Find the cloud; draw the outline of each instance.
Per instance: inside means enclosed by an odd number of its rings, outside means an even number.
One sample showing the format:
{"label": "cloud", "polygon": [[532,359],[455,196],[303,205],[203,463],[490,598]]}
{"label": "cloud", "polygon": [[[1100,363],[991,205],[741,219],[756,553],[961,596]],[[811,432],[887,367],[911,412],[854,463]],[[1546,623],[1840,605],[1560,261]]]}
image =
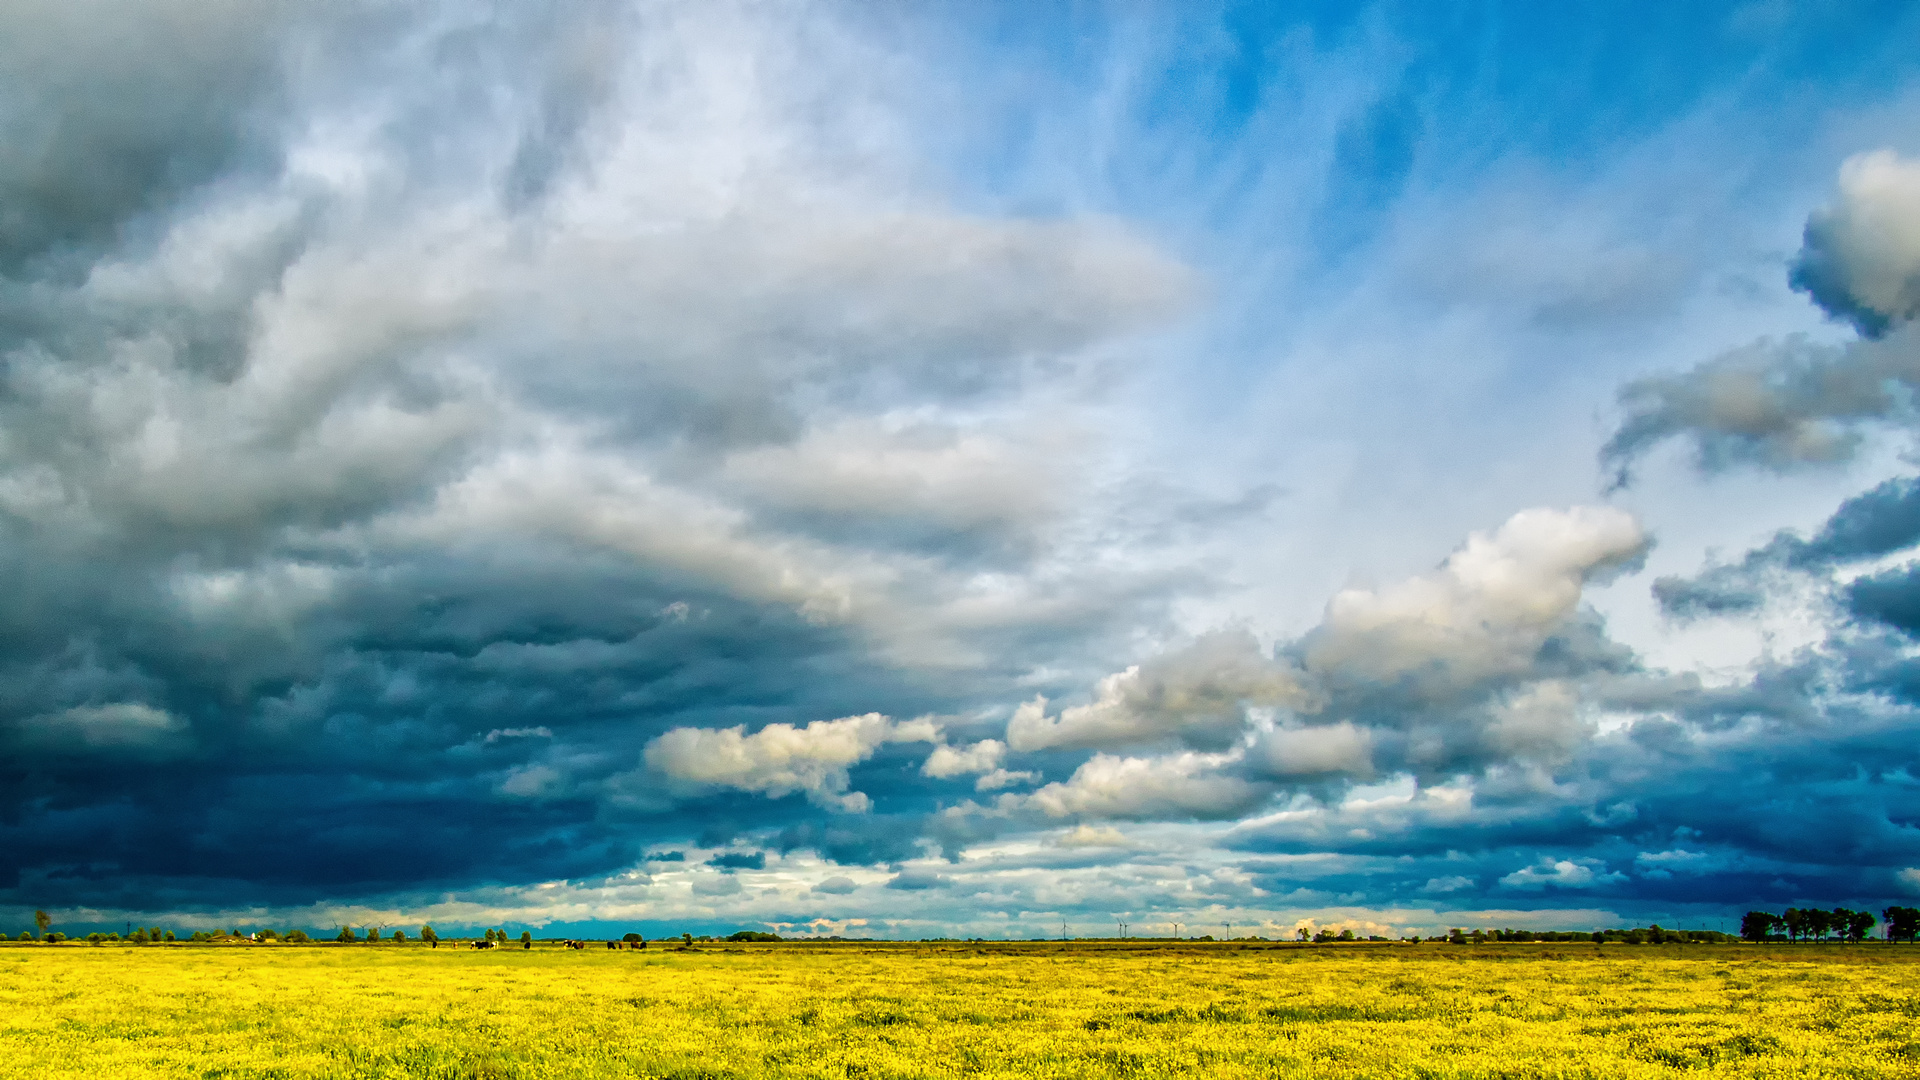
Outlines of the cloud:
{"label": "cloud", "polygon": [[922,765],[921,773],[926,776],[943,779],[963,775],[993,772],[1005,757],[1006,745],[996,740],[986,739],[960,749],[943,744],[937,746]]}
{"label": "cloud", "polygon": [[1362,776],[1372,772],[1372,736],[1368,730],[1344,721],[1337,724],[1309,727],[1292,727],[1277,729],[1258,739],[1254,753],[1255,761],[1265,773],[1277,777],[1299,777],[1335,774]]}
{"label": "cloud", "polygon": [[739,790],[777,798],[799,792],[820,806],[850,812],[864,812],[872,802],[863,792],[849,792],[849,767],[869,759],[882,745],[893,742],[931,741],[937,734],[925,721],[895,722],[877,712],[827,721],[815,721],[802,728],[783,723],[771,724],[748,736],[743,725],[724,729],[676,728],[648,741],[644,753],[647,770],[678,790],[690,793],[719,789]]}
{"label": "cloud", "polygon": [[1093,702],[1066,708],[1056,717],[1047,717],[1044,696],[1021,705],[1007,725],[1007,742],[1014,750],[1029,751],[1050,748],[1114,748],[1172,738],[1199,749],[1219,750],[1232,743],[1244,727],[1247,707],[1306,706],[1310,698],[1289,662],[1268,657],[1246,631],[1224,631],[1205,635],[1186,647],[1102,679]]}
{"label": "cloud", "polygon": [[1778,469],[1850,460],[1860,445],[1863,424],[1899,417],[1904,393],[1920,380],[1920,336],[1899,328],[1882,338],[1835,345],[1818,344],[1801,337],[1761,341],[1727,352],[1680,375],[1650,377],[1630,383],[1619,392],[1625,418],[1601,451],[1602,464],[1614,471],[1616,486],[1625,486],[1634,461],[1656,444],[1676,436],[1693,441],[1699,466],[1710,473],[1743,463]]}
{"label": "cloud", "polygon": [[553,732],[545,726],[534,726],[536,727],[495,729],[488,732],[484,738],[485,743],[493,744],[503,739],[530,738],[553,738]]}
{"label": "cloud", "polygon": [[1810,540],[1790,530],[1779,531],[1766,543],[1747,552],[1739,561],[1707,567],[1691,577],[1668,575],[1655,580],[1652,591],[1665,614],[1678,619],[1739,615],[1760,610],[1772,595],[1791,587],[1785,576],[1790,572],[1818,576],[1840,567],[1893,554],[1920,544],[1920,483],[1909,477],[1895,477],[1843,502]]}
{"label": "cloud", "polygon": [[182,719],[165,711],[140,702],[121,702],[106,705],[74,707],[57,713],[27,718],[19,723],[19,736],[30,746],[42,749],[89,753],[102,752],[133,752],[148,753],[184,750],[188,726]]}
{"label": "cloud", "polygon": [[1867,336],[1877,336],[1920,313],[1920,162],[1907,161],[1890,149],[1882,149],[1849,157],[1840,167],[1836,204],[1812,214],[1806,226],[1803,247],[1791,270],[1791,281],[1835,317],[1850,320]]}
{"label": "cloud", "polygon": [[1216,756],[1187,752],[1160,758],[1120,757],[1099,753],[1077,768],[1068,781],[1052,783],[1010,805],[1029,806],[1051,817],[1128,820],[1180,818],[1221,819],[1241,816],[1271,796],[1271,789],[1221,771],[1226,762]]}
{"label": "cloud", "polygon": [[1815,344],[1801,337],[1760,341],[1732,350],[1683,373],[1636,380],[1619,391],[1624,420],[1600,452],[1603,465],[1614,471],[1616,486],[1628,483],[1632,464],[1654,445],[1674,436],[1692,440],[1700,467],[1712,471],[1741,463],[1777,469],[1849,460],[1860,446],[1863,426],[1876,421],[1907,422],[1907,399],[1920,379],[1920,338],[1903,328],[1920,309],[1920,166],[1885,149],[1849,158],[1840,169],[1836,204],[1810,216],[1790,280],[1830,314],[1854,323],[1864,338],[1839,345]]}
{"label": "cloud", "polygon": [[1064,848],[1128,848],[1132,844],[1121,832],[1110,826],[1096,826],[1083,823],[1057,836],[1054,842],[1057,846]]}
{"label": "cloud", "polygon": [[855,891],[858,887],[852,879],[844,875],[837,875],[822,880],[814,884],[811,891],[827,895],[846,895]]}
{"label": "cloud", "polygon": [[901,870],[886,883],[886,888],[894,890],[911,891],[922,891],[945,888],[952,882],[948,876],[924,868],[910,867]]}
{"label": "cloud", "polygon": [[1533,670],[1547,641],[1572,626],[1585,585],[1639,563],[1650,542],[1632,515],[1611,507],[1523,510],[1492,533],[1476,533],[1434,573],[1380,589],[1344,589],[1329,602],[1321,624],[1302,639],[1299,648],[1306,671],[1337,688],[1396,683],[1432,701]]}
{"label": "cloud", "polygon": [[1549,888],[1580,889],[1621,880],[1623,875],[1616,873],[1596,873],[1596,867],[1604,871],[1604,866],[1589,860],[1576,861],[1561,860],[1544,862],[1517,870],[1501,878],[1499,883],[1510,888],[1525,890],[1539,890]]}

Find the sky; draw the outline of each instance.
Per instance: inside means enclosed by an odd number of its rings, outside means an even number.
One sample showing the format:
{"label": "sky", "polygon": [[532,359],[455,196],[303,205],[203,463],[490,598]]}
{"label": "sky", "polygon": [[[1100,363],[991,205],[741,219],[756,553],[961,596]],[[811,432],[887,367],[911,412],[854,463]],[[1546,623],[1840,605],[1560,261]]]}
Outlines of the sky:
{"label": "sky", "polygon": [[1920,11],[1904,4],[1693,4],[1655,11],[1481,4],[643,2],[278,4],[256,0],[24,0],[0,15],[0,930],[123,927],[503,927],[548,935],[732,931],[909,938],[1294,933],[1303,926],[1399,936],[1463,926],[1735,928],[1743,910],[1913,903],[1920,890],[1920,100]]}

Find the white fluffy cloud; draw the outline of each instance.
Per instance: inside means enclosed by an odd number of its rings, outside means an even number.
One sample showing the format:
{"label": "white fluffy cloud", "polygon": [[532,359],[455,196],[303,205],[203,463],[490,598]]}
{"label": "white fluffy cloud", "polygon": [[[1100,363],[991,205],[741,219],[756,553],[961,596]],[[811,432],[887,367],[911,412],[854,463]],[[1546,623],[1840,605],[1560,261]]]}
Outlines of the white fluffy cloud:
{"label": "white fluffy cloud", "polygon": [[1586,583],[1636,561],[1647,551],[1649,541],[1632,514],[1610,507],[1575,507],[1567,510],[1537,509],[1517,513],[1493,533],[1475,533],[1436,572],[1381,589],[1346,589],[1329,601],[1322,624],[1305,639],[1304,662],[1309,673],[1341,683],[1411,680],[1442,692],[1497,678],[1527,674],[1547,638],[1564,627],[1577,610]]}
{"label": "white fluffy cloud", "polygon": [[1298,672],[1287,662],[1270,658],[1248,632],[1230,631],[1206,635],[1188,647],[1102,679],[1093,702],[1064,709],[1057,717],[1047,717],[1044,696],[1020,705],[1008,725],[1007,741],[1014,749],[1024,751],[1052,748],[1112,748],[1173,737],[1203,749],[1220,749],[1236,740],[1244,727],[1247,707],[1311,707],[1312,697],[1301,685]]}
{"label": "white fluffy cloud", "polygon": [[996,769],[1003,761],[1006,753],[1006,745],[996,740],[986,739],[965,747],[958,748],[943,744],[936,747],[923,764],[921,774],[935,778],[949,778],[961,775],[988,773]]}
{"label": "white fluffy cloud", "polygon": [[872,803],[863,792],[849,792],[848,768],[870,758],[885,743],[930,741],[938,735],[929,721],[895,722],[877,713],[809,723],[804,727],[773,723],[749,735],[743,725],[724,729],[676,728],[650,740],[643,753],[648,770],[681,790],[691,792],[716,789],[740,790],[776,798],[798,792],[822,807],[852,812],[866,811]]}
{"label": "white fluffy cloud", "polygon": [[1120,820],[1182,818],[1225,819],[1249,812],[1272,793],[1270,789],[1221,771],[1226,762],[1220,756],[1187,752],[1158,758],[1120,757],[1099,753],[1080,766],[1067,781],[1049,784],[1023,799],[1014,796],[1006,805],[1031,807],[1053,817]]}

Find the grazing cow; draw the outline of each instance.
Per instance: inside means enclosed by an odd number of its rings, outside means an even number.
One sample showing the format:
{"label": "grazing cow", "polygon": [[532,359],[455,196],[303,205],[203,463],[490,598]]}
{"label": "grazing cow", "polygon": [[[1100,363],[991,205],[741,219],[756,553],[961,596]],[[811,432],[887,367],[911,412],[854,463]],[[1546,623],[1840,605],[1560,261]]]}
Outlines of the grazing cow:
{"label": "grazing cow", "polygon": [[607,950],[616,950],[620,947],[618,942],[609,939],[606,943]]}

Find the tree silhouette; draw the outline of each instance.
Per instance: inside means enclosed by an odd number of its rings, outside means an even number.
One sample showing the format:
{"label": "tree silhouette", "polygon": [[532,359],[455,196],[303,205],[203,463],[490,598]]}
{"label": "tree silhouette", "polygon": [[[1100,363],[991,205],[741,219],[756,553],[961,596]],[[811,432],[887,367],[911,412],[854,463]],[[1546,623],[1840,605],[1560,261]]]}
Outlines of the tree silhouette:
{"label": "tree silhouette", "polygon": [[1891,906],[1883,910],[1882,915],[1885,923],[1888,940],[1913,943],[1920,932],[1920,910],[1912,907]]}

